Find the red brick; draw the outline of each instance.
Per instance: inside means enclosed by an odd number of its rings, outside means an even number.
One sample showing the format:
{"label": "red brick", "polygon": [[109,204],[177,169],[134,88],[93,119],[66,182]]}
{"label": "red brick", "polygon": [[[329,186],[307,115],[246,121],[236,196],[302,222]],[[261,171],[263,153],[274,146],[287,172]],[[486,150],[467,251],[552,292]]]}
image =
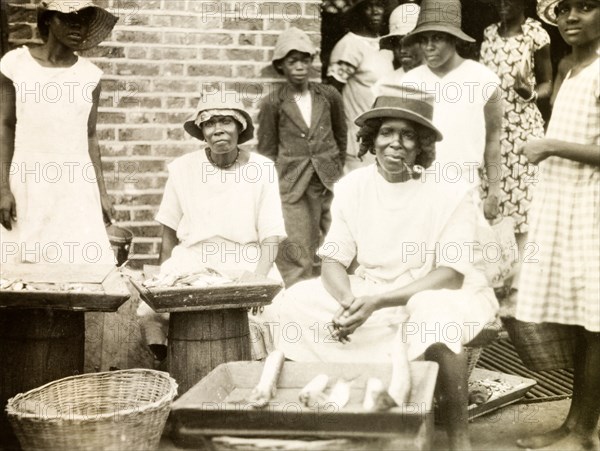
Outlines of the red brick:
{"label": "red brick", "polygon": [[237,77],[250,78],[256,77],[255,76],[255,67],[252,65],[241,65],[237,66],[238,65],[234,66],[235,73]]}
{"label": "red brick", "polygon": [[156,128],[127,128],[119,130],[119,141],[146,141],[159,140],[163,139],[163,130]]}
{"label": "red brick", "polygon": [[157,193],[150,192],[146,193],[139,193],[133,194],[115,193],[117,194],[110,193],[115,200],[115,203],[122,205],[159,205],[161,201],[162,197],[162,193]]}
{"label": "red brick", "polygon": [[150,63],[116,63],[116,73],[120,75],[150,76],[154,76],[158,75],[160,71],[160,67],[156,64]]}
{"label": "red brick", "polygon": [[130,210],[131,212],[132,219],[136,221],[149,221],[154,220],[158,210],[158,207],[151,207],[144,209],[136,209]]}
{"label": "red brick", "polygon": [[154,92],[195,92],[197,89],[197,83],[192,81],[178,80],[177,81],[161,79],[155,79],[154,82]]}
{"label": "red brick", "polygon": [[167,132],[167,138],[171,140],[179,140],[183,139],[184,135],[184,130],[181,128],[172,128],[174,129],[169,129]]}
{"label": "red brick", "polygon": [[184,154],[198,149],[201,141],[195,140],[189,140],[177,142],[173,142],[172,144],[161,144],[153,145],[151,153],[154,155],[165,157],[178,157]]}
{"label": "red brick", "polygon": [[174,28],[186,28],[197,29],[199,24],[199,18],[194,15],[188,15],[184,16],[180,15],[171,15],[170,18],[170,26]]}
{"label": "red brick", "polygon": [[126,52],[127,58],[134,59],[146,59],[147,57],[147,49],[143,47],[139,47],[135,46],[136,47],[127,47]]}
{"label": "red brick", "polygon": [[184,97],[169,97],[163,100],[163,107],[168,108],[185,108],[187,99]]}
{"label": "red brick", "polygon": [[201,50],[203,60],[219,60],[223,57],[221,56],[223,51],[222,49],[214,48],[206,48]]}
{"label": "red brick", "polygon": [[163,65],[162,66],[161,75],[166,76],[172,76],[183,75],[184,69],[184,65],[182,64],[165,64]]}
{"label": "red brick", "polygon": [[33,37],[33,26],[29,24],[9,24],[9,40],[30,39]]}
{"label": "red brick", "polygon": [[150,58],[155,60],[162,59],[189,60],[193,60],[197,58],[198,53],[197,49],[187,48],[151,48],[150,51]]}
{"label": "red brick", "polygon": [[158,225],[158,223],[153,223],[152,225],[148,224],[148,225],[132,222],[130,223],[124,223],[125,226],[132,231],[135,237],[154,237],[159,236],[162,230],[162,226]]}
{"label": "red brick", "polygon": [[142,43],[156,43],[160,42],[160,32],[133,31],[125,30],[119,30],[113,33],[115,40],[119,42]]}
{"label": "red brick", "polygon": [[166,28],[170,26],[170,17],[166,15],[151,15],[153,16],[149,16],[149,25],[153,27],[162,28]]}
{"label": "red brick", "polygon": [[122,47],[118,47],[101,45],[85,51],[81,52],[82,56],[90,58],[98,57],[111,58],[125,58],[125,49]]}
{"label": "red brick", "polygon": [[264,56],[262,50],[252,50],[243,48],[245,49],[225,49],[225,58],[229,61],[234,61],[238,60],[245,61],[259,61],[263,60]]}
{"label": "red brick", "polygon": [[238,43],[241,45],[256,45],[257,37],[256,35],[252,34],[240,34],[238,38]]}
{"label": "red brick", "polygon": [[29,6],[13,5],[9,5],[8,14],[10,23],[21,22],[36,23],[36,15],[37,17],[36,9]]}
{"label": "red brick", "polygon": [[223,23],[223,28],[231,30],[251,30],[258,31],[263,30],[263,20],[257,19],[243,20],[239,18],[226,18]]}
{"label": "red brick", "polygon": [[226,64],[220,64],[216,65],[210,64],[192,64],[188,66],[188,75],[193,76],[213,76],[230,77],[232,74],[231,66]]}
{"label": "red brick", "polygon": [[103,128],[99,125],[97,128],[97,134],[98,138],[100,141],[105,140],[114,140],[115,138],[115,132],[114,128]]}
{"label": "red brick", "polygon": [[111,124],[121,124],[125,122],[126,117],[124,113],[108,112],[99,112],[98,117],[98,123]]}
{"label": "red brick", "polygon": [[133,244],[130,252],[136,255],[145,255],[152,254],[156,253],[156,247],[155,243],[143,242],[133,242]]}

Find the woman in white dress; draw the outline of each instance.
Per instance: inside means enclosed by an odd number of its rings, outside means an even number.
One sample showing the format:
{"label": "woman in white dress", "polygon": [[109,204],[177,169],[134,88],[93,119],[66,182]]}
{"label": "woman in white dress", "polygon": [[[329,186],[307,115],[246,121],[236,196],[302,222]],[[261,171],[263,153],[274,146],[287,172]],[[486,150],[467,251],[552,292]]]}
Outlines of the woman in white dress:
{"label": "woman in white dress", "polygon": [[[278,295],[267,311],[276,345],[289,359],[297,361],[354,362],[387,362],[394,338],[401,327],[410,359],[422,357],[440,364],[440,401],[446,417],[451,449],[466,449],[468,444],[467,423],[467,358],[461,347],[478,334],[488,322],[493,321],[498,304],[487,282],[475,244],[475,226],[479,212],[472,197],[462,188],[420,177],[423,168],[430,166],[435,157],[435,141],[441,139],[441,134],[431,123],[433,98],[424,93],[385,86],[372,109],[357,118],[362,151],[376,154],[376,164],[355,170],[337,183],[332,208],[332,226],[319,252],[323,262],[321,278],[299,283]],[[347,273],[354,259],[359,265],[352,275]]]}
{"label": "woman in white dress", "polygon": [[[281,280],[274,263],[280,241],[286,236],[276,170],[273,162],[267,158],[237,146],[252,138],[254,129],[251,117],[245,110],[241,101],[221,99],[221,93],[202,97],[195,113],[183,126],[192,137],[207,142],[204,148],[178,158],[169,165],[169,176],[156,220],[164,226],[160,256],[162,274],[177,274],[195,272],[207,267],[219,270],[245,270],[261,276]],[[160,361],[166,357],[168,315],[155,313],[143,302],[138,311],[144,335],[152,351]],[[260,357],[254,348],[254,357]],[[258,332],[253,326],[252,333]]]}
{"label": "woman in white dress", "polygon": [[38,47],[22,47],[7,53],[0,62],[1,116],[0,183],[1,263],[41,262],[52,263],[114,263],[114,257],[104,225],[105,221],[110,222],[112,205],[107,194],[102,173],[96,123],[102,71],[92,63],[74,52],[95,46],[109,34],[117,20],[115,16],[87,1],[43,1],[38,14],[38,28],[45,43]]}

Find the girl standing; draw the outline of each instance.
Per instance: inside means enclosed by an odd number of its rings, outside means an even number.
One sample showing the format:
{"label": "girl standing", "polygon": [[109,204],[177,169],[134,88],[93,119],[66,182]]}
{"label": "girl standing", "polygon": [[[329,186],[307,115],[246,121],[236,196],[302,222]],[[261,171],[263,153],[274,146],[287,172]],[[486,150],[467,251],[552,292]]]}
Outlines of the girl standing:
{"label": "girl standing", "polygon": [[[481,62],[498,75],[501,79],[503,115],[500,139],[502,171],[500,185],[500,211],[503,216],[513,218],[515,222],[515,235],[519,251],[519,255],[523,255],[528,228],[528,213],[531,200],[531,188],[535,177],[534,166],[528,164],[526,156],[519,151],[528,140],[542,138],[544,134],[544,123],[536,102],[548,99],[551,94],[552,68],[550,58],[550,37],[538,21],[525,17],[525,0],[496,0],[494,3],[502,21],[486,28],[481,49]],[[518,284],[518,268],[511,284],[516,288]]]}
{"label": "girl standing", "polygon": [[89,1],[60,1],[42,2],[38,12],[37,25],[45,44],[32,48],[22,47],[7,53],[0,62],[0,80],[3,97],[1,107],[1,123],[2,137],[0,155],[0,222],[2,226],[2,263],[38,262],[59,263],[114,263],[114,257],[104,225],[110,219],[112,206],[107,194],[102,173],[96,125],[102,71],[90,61],[77,55],[76,51],[94,47],[109,35],[118,18]]}
{"label": "girl standing", "polygon": [[578,349],[574,356],[574,379],[572,400],[567,418],[558,429],[520,440],[518,444],[523,447],[538,448],[550,445],[557,449],[600,449],[597,432],[600,408],[597,398],[600,388],[600,111],[600,61],[598,54],[600,39],[600,0],[543,0],[538,3],[538,14],[544,21],[558,26],[561,36],[572,48],[572,67],[563,81],[554,104],[553,112],[545,138],[527,143],[522,150],[531,163],[539,164],[539,179],[532,205],[529,238],[537,247],[536,264],[524,264],[522,268],[516,318],[523,321],[552,323],[577,337]]}

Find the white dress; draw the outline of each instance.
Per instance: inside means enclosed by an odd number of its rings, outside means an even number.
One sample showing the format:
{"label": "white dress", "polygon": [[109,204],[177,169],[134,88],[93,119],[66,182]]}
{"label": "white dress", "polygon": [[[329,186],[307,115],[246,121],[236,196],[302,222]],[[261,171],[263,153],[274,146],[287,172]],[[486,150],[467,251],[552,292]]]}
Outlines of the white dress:
{"label": "white dress", "polygon": [[353,295],[358,296],[384,292],[404,286],[426,275],[437,266],[450,267],[465,275],[462,290],[426,290],[412,297],[406,306],[378,310],[352,334],[350,343],[342,344],[331,340],[328,325],[339,307],[338,303],[325,289],[320,278],[299,283],[279,294],[265,312],[277,346],[289,359],[301,361],[364,362],[381,362],[389,359],[390,344],[401,324],[406,335],[410,359],[418,358],[432,343],[441,342],[457,353],[494,318],[498,304],[483,272],[481,255],[474,249],[476,218],[480,214],[470,194],[464,195],[465,188],[428,181],[413,180],[403,183],[392,184],[385,181],[375,165],[353,171],[337,183],[332,208],[332,226],[319,252],[321,258],[331,258],[348,267],[355,256],[360,266],[350,278]]}
{"label": "white dress", "polygon": [[22,47],[7,53],[0,62],[0,71],[13,82],[16,93],[16,113],[15,148],[10,170],[10,186],[16,201],[17,219],[10,232],[1,227],[2,263],[36,262],[59,263],[114,263],[114,255],[104,226],[98,185],[88,150],[87,124],[92,105],[92,94],[100,79],[102,70],[81,56],[73,66],[65,68],[42,67],[31,55],[27,47]]}
{"label": "white dress", "polygon": [[[271,236],[286,237],[276,170],[272,160],[255,153],[250,153],[249,161],[243,165],[237,163],[227,170],[216,169],[207,159],[205,151],[201,150],[179,157],[168,165],[169,175],[156,221],[176,231],[179,243],[173,250],[170,258],[161,265],[161,271],[165,273],[193,272],[206,267],[222,270],[244,270],[253,272],[260,257],[260,242]],[[167,344],[168,314],[156,314],[146,303],[141,303],[138,312],[144,335],[148,344]],[[251,323],[253,354],[260,358],[257,348],[260,340],[254,335],[261,332]],[[274,264],[269,277],[278,280],[282,280]]]}
{"label": "white dress", "polygon": [[407,87],[431,93],[435,96],[433,118],[432,123],[443,133],[443,140],[436,144],[436,161],[426,172],[426,176],[454,183],[461,180],[478,189],[480,182],[478,171],[483,165],[486,139],[486,129],[484,109],[488,101],[502,102],[501,98],[494,98],[494,90],[501,84],[498,76],[485,66],[472,60],[464,60],[459,66],[441,78],[431,71],[428,66],[423,65],[397,76],[397,82]]}

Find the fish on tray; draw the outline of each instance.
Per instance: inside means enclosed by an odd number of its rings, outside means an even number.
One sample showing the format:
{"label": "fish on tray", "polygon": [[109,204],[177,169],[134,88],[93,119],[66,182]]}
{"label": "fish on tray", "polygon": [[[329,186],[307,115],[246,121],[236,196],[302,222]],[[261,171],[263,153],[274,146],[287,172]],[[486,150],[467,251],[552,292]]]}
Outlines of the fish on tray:
{"label": "fish on tray", "polygon": [[199,271],[191,273],[162,273],[145,280],[142,285],[147,288],[187,287],[186,286],[203,288],[208,286],[225,284],[234,281],[216,270],[207,267]]}

